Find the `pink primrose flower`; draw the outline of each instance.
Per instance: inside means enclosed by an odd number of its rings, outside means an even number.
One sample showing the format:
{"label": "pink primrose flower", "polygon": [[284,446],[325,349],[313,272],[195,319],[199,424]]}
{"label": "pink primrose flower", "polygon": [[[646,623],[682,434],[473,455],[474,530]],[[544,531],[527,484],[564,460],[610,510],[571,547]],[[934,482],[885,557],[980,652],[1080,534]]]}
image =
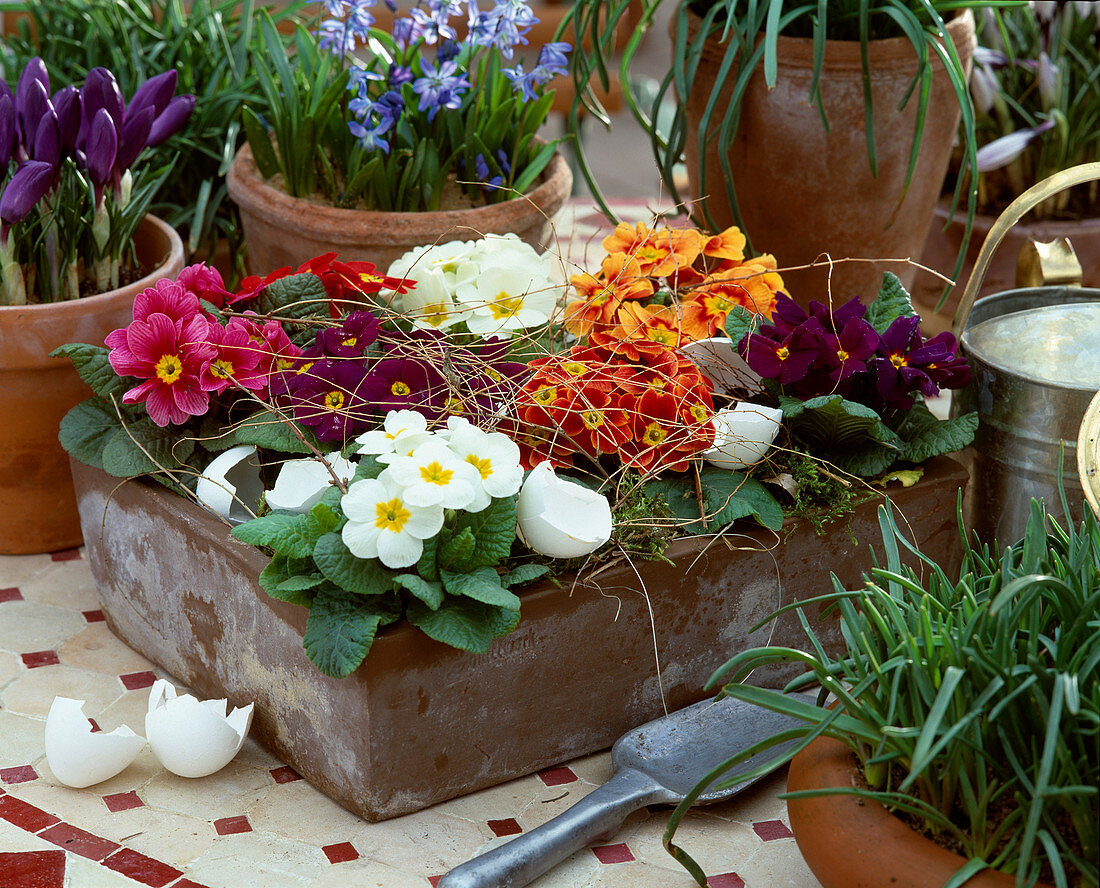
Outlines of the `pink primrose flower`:
{"label": "pink primrose flower", "polygon": [[224,327],[212,321],[208,322],[208,342],[215,347],[216,353],[203,365],[200,382],[203,391],[221,393],[230,385],[258,392],[266,387],[266,376],[258,369],[262,356],[262,337],[258,343],[251,334],[257,325],[252,321],[234,318]]}
{"label": "pink primrose flower", "polygon": [[154,313],[166,315],[174,321],[185,321],[201,313],[198,296],[176,281],[164,278],[157,281],[155,285],[140,292],[135,298],[133,306],[133,320],[145,321]]}
{"label": "pink primrose flower", "polygon": [[208,266],[203,262],[183,268],[176,280],[183,288],[192,293],[198,298],[206,301],[219,308],[234,301],[235,297],[226,290],[221,274],[216,268]]}

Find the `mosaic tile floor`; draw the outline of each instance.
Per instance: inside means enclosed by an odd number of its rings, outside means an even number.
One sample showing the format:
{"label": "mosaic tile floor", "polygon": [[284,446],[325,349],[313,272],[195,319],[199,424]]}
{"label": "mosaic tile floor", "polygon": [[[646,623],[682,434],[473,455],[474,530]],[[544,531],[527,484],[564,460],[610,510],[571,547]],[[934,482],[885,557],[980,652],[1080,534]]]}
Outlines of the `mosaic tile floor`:
{"label": "mosaic tile floor", "polygon": [[[548,820],[610,777],[609,754],[600,753],[381,824],[369,824],[336,805],[250,739],[230,766],[207,778],[188,780],[163,770],[147,748],[119,776],[81,791],[58,785],[45,760],[43,734],[46,714],[55,694],[86,700],[85,713],[104,732],[125,723],[142,735],[149,688],[156,677],[171,677],[117,640],[103,621],[89,567],[80,549],[46,555],[0,557],[0,888],[114,888],[124,886],[308,888],[426,888],[452,867]],[[687,818],[679,836],[708,874],[712,888],[815,888],[818,884],[806,867],[788,828],[780,775],[724,804],[699,809]],[[668,809],[637,812],[608,844],[581,851],[533,884],[540,888],[690,888],[694,882],[660,846]]]}
{"label": "mosaic tile floor", "polygon": [[[94,729],[109,731],[124,723],[142,735],[149,688],[157,677],[172,678],[117,639],[106,626],[82,549],[46,555],[0,557],[0,888],[113,888],[132,885],[159,888],[428,888],[452,867],[552,818],[610,777],[610,755],[603,752],[384,823],[369,824],[335,804],[251,739],[225,770],[193,781],[163,771],[147,747],[118,777],[80,791],[57,784],[44,758],[45,716],[55,694],[82,699]],[[710,888],[818,888],[788,828],[780,774],[726,803],[696,810],[685,819],[678,838],[708,874]],[[695,883],[663,849],[661,839],[670,808],[637,811],[609,843],[582,850],[533,884],[534,888],[691,888]],[[556,221],[565,275],[598,265],[607,221],[583,201],[574,201]],[[652,222],[654,205],[628,201],[615,204],[623,218]]]}

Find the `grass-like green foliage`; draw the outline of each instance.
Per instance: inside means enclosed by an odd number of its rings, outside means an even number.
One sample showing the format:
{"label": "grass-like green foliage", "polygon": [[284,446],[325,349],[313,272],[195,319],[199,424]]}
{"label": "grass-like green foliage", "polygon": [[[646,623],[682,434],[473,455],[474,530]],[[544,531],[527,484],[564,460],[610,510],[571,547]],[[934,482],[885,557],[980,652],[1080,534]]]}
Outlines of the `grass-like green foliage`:
{"label": "grass-like green foliage", "polygon": [[[665,845],[704,885],[699,867],[672,840],[677,824],[698,793],[721,771],[784,739],[801,738],[795,749],[766,769],[777,767],[819,734],[837,738],[850,747],[862,766],[869,789],[847,788],[790,795],[854,794],[882,802],[923,822],[926,833],[949,837],[969,860],[944,887],[956,888],[987,866],[1015,874],[1017,886],[1032,886],[1041,878],[1058,886],[1099,884],[1100,840],[1097,835],[1100,725],[1100,525],[1090,512],[1079,528],[1061,526],[1035,501],[1024,539],[1002,551],[966,543],[960,574],[951,576],[902,537],[889,510],[879,510],[885,563],[875,568],[862,589],[846,591],[837,582],[834,592],[795,607],[833,600],[839,610],[846,649],[836,657],[825,651],[806,617],[799,613],[813,653],[775,647],[757,648],[732,657],[712,678],[712,684],[726,682],[721,693],[794,716],[805,723],[741,753],[705,779],[671,817]],[[787,686],[788,692],[815,682],[837,699],[835,708],[826,709],[743,683],[755,668],[778,662],[801,662],[810,671]],[[901,563],[902,547],[914,555],[916,568]]]}
{"label": "grass-like green foliage", "polygon": [[[212,254],[218,236],[226,238],[235,267],[242,256],[243,236],[235,206],[227,198],[224,176],[243,138],[239,113],[245,101],[262,113],[265,107],[249,55],[264,46],[257,27],[256,0],[54,0],[29,0],[25,2],[0,4],[0,11],[28,13],[4,48],[4,67],[9,73],[21,71],[27,60],[36,55],[44,60],[54,83],[81,82],[92,67],[103,66],[115,73],[124,96],[130,96],[140,82],[171,67],[178,71],[177,94],[195,94],[196,106],[186,128],[155,150],[151,165],[176,160],[150,210],[181,231],[190,253]],[[305,6],[298,0],[282,5],[273,18],[281,22]]]}

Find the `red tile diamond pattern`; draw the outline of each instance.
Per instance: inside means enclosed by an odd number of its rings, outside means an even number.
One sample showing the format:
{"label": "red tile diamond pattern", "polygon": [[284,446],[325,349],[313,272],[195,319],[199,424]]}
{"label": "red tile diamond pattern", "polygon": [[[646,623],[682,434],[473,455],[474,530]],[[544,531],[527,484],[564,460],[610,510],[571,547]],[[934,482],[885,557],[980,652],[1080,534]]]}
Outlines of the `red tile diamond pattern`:
{"label": "red tile diamond pattern", "polygon": [[487,821],[489,827],[496,836],[500,837],[516,835],[522,833],[522,828],[514,818],[499,820],[491,820]]}
{"label": "red tile diamond pattern", "polygon": [[213,822],[216,832],[220,835],[228,835],[248,832],[252,832],[252,827],[245,815],[239,815],[220,819]]}
{"label": "red tile diamond pattern", "polygon": [[39,833],[40,837],[68,851],[89,859],[99,861],[120,849],[120,845],[116,843],[92,834],[69,824],[61,822]]}
{"label": "red tile diamond pattern", "polygon": [[70,549],[61,550],[51,553],[51,560],[57,562],[76,560],[80,559],[80,552],[79,548],[72,548]]}
{"label": "red tile diamond pattern", "polygon": [[629,862],[636,859],[625,843],[615,844],[591,848],[593,852],[601,864],[613,864]]}
{"label": "red tile diamond pattern", "polygon": [[359,858],[359,854],[351,842],[342,842],[321,847],[331,864],[336,864],[351,861]]}
{"label": "red tile diamond pattern", "polygon": [[129,792],[119,793],[103,796],[103,800],[109,811],[114,813],[144,806],[144,802],[139,798],[136,791]]}
{"label": "red tile diamond pattern", "polygon": [[270,770],[270,773],[276,783],[281,784],[302,779],[300,775],[292,768],[288,766],[282,766]]}
{"label": "red tile diamond pattern", "polygon": [[708,877],[707,881],[710,888],[746,888],[745,883],[736,873],[727,873]]}
{"label": "red tile diamond pattern", "polygon": [[33,805],[9,795],[0,796],[0,818],[25,831],[34,833],[60,822],[60,818],[43,811]]}
{"label": "red tile diamond pattern", "polygon": [[39,775],[31,765],[23,765],[14,767],[4,768],[0,768],[0,783],[9,784],[16,784],[37,780]]}
{"label": "red tile diamond pattern", "polygon": [[121,675],[120,679],[127,690],[136,690],[151,687],[156,680],[155,674],[150,671],[145,671]]}
{"label": "red tile diamond pattern", "polygon": [[793,837],[793,834],[787,826],[780,820],[771,820],[758,822],[753,824],[753,831],[764,841],[771,841],[780,839]]}
{"label": "red tile diamond pattern", "polygon": [[0,852],[0,883],[6,888],[62,888],[64,881],[66,861],[64,852],[59,850],[24,852]]}
{"label": "red tile diamond pattern", "polygon": [[104,866],[152,888],[162,888],[182,876],[182,871],[130,849],[123,848],[102,862]]}
{"label": "red tile diamond pattern", "polygon": [[539,777],[546,786],[551,787],[573,782],[578,779],[571,769],[567,767],[556,767],[539,772]]}
{"label": "red tile diamond pattern", "polygon": [[56,665],[60,662],[57,653],[52,650],[39,651],[21,654],[21,658],[24,664],[29,668],[34,668],[51,665]]}
{"label": "red tile diamond pattern", "polygon": [[[22,600],[23,598],[20,591],[17,587],[6,588],[0,589],[0,603]],[[52,852],[42,852],[45,853],[54,853]]]}
{"label": "red tile diamond pattern", "polygon": [[105,616],[102,610],[91,610],[87,611],[83,611],[82,614],[88,623],[102,622],[105,621]]}

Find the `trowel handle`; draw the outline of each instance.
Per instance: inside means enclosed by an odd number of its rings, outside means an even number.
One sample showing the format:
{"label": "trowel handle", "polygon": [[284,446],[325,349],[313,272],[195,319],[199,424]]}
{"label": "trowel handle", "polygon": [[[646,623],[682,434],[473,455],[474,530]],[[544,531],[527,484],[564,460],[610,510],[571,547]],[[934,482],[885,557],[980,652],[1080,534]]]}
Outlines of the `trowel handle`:
{"label": "trowel handle", "polygon": [[554,819],[450,871],[438,884],[438,888],[521,888],[578,850],[619,828],[628,814],[649,803],[674,801],[670,793],[640,771],[623,768],[608,781]]}

